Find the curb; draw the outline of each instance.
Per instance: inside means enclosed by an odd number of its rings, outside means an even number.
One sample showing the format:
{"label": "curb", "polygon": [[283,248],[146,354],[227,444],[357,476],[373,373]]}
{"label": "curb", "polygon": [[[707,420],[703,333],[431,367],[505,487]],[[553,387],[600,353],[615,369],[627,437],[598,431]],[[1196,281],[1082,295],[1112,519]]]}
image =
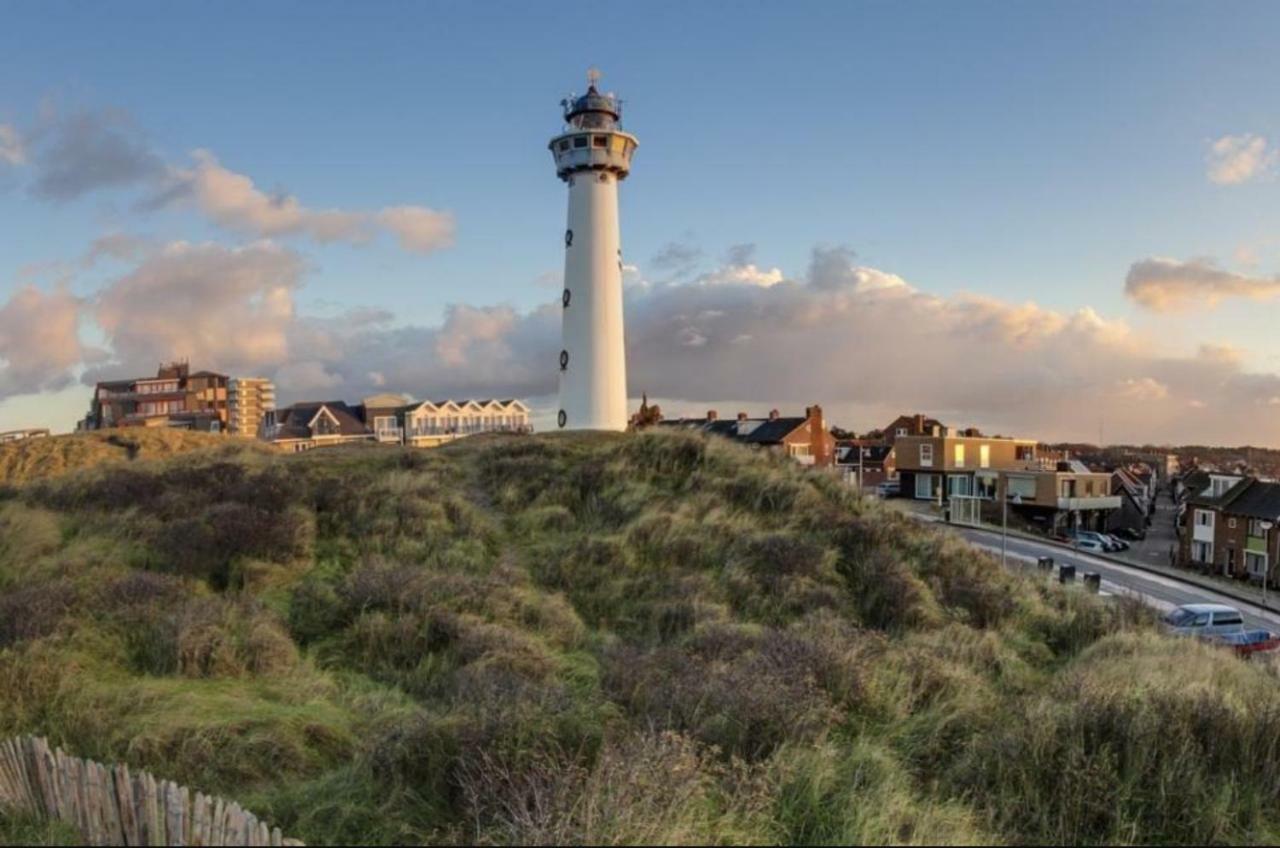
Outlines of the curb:
{"label": "curb", "polygon": [[[1008,534],[1013,538],[1049,545],[1078,554],[1083,554],[1106,561],[1119,566],[1127,567],[1184,584],[1207,590],[1240,603],[1273,613],[1280,613],[1280,607],[1242,596],[1229,589],[1223,589],[1211,584],[1185,578],[1139,563],[1116,557],[1109,554],[1086,551],[1079,551],[1067,544],[1046,538],[1039,538],[1021,534]],[[936,523],[945,527],[965,528],[999,537],[1002,532],[984,527],[975,527],[971,525],[951,524],[937,519]]]}

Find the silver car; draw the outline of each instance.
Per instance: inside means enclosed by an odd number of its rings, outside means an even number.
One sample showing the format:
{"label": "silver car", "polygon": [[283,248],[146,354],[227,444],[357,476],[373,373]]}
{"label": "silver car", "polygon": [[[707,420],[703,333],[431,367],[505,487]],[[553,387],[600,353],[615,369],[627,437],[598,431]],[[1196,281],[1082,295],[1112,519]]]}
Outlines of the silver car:
{"label": "silver car", "polygon": [[1244,632],[1243,617],[1239,610],[1229,606],[1218,604],[1189,604],[1178,607],[1165,616],[1164,622],[1169,631],[1176,635],[1207,637],[1214,637]]}

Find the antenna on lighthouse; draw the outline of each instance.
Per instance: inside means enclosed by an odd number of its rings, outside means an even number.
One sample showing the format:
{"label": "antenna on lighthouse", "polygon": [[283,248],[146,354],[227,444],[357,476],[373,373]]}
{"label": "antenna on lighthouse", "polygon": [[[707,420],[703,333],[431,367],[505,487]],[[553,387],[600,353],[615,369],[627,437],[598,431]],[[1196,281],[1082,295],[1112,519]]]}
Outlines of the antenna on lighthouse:
{"label": "antenna on lighthouse", "polygon": [[594,66],[591,66],[587,72],[588,87],[595,87],[603,75],[600,70]]}

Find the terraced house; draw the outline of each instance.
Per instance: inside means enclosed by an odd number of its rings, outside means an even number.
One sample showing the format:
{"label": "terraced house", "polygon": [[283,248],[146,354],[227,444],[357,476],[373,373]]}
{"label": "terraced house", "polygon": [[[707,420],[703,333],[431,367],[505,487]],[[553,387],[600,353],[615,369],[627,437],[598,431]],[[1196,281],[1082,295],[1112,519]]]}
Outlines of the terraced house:
{"label": "terraced house", "polygon": [[530,410],[523,402],[514,399],[496,400],[428,401],[409,403],[404,395],[387,393],[371,396],[354,406],[338,401],[298,404],[268,415],[263,437],[285,451],[300,451],[319,446],[357,441],[373,441],[385,444],[403,444],[415,447],[431,447],[466,436],[490,432],[527,433],[532,431],[529,418]]}
{"label": "terraced house", "polygon": [[1270,586],[1277,586],[1276,563],[1280,553],[1280,484],[1248,477],[1232,481],[1227,477],[1217,486],[1210,484],[1188,498],[1180,532],[1180,561],[1182,565],[1201,571],[1259,583],[1265,579]]}

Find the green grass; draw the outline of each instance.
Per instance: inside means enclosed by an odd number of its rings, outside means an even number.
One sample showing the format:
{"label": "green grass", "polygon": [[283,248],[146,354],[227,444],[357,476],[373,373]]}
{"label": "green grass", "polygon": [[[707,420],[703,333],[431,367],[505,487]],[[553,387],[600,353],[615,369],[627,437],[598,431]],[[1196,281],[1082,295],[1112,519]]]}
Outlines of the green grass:
{"label": "green grass", "polygon": [[[1075,843],[1273,842],[1280,837],[1280,697],[1274,673],[1203,646],[1164,638],[1153,630],[1150,612],[1002,571],[994,559],[773,456],[685,434],[476,437],[428,452],[353,446],[292,456],[229,449],[81,470],[7,491],[0,514],[0,734],[39,733],[81,756],[120,762],[236,799],[308,843]],[[0,836],[50,841],[34,824],[0,820]]]}

